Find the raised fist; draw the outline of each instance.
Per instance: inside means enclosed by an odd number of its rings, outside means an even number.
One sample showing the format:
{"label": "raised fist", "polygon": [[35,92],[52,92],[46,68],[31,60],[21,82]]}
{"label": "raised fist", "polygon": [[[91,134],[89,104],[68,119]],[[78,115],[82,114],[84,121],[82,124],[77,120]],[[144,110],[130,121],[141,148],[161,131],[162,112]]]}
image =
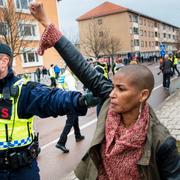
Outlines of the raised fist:
{"label": "raised fist", "polygon": [[29,6],[30,11],[31,13],[37,21],[38,21],[45,27],[47,27],[50,23],[48,19],[44,10],[43,5],[42,3],[32,2],[31,2]]}

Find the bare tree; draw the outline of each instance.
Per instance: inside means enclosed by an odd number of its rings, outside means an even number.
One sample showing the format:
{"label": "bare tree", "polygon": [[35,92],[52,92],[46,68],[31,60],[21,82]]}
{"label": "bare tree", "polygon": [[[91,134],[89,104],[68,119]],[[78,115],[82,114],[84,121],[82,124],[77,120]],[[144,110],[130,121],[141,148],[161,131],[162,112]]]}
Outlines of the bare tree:
{"label": "bare tree", "polygon": [[29,32],[27,27],[27,29],[26,30],[22,24],[27,21],[30,23],[30,21],[28,18],[30,15],[20,12],[21,11],[16,12],[16,9],[14,5],[11,0],[10,0],[6,3],[8,4],[0,10],[0,23],[1,27],[0,32],[2,42],[3,41],[7,44],[12,48],[13,56],[14,57],[18,56],[18,55],[22,54],[22,50],[26,48],[28,43],[28,45],[33,41],[29,40],[25,40],[25,38]]}
{"label": "bare tree", "polygon": [[108,33],[106,38],[104,40],[103,46],[104,44],[103,50],[104,54],[105,54],[111,57],[111,62],[113,68],[114,66],[114,56],[119,53],[119,52],[121,49],[121,44],[120,39],[118,39],[115,37],[110,34],[112,33]]}
{"label": "bare tree", "polygon": [[92,22],[88,25],[88,29],[85,35],[84,36],[83,40],[81,40],[81,47],[87,56],[92,57],[98,58],[101,55],[103,55],[103,49],[104,45],[103,45],[105,40],[104,39],[107,35],[107,30],[101,26],[98,26],[95,21],[96,20],[92,20]]}
{"label": "bare tree", "polygon": [[87,33],[83,36],[83,40],[81,40],[81,47],[87,56],[92,57],[98,58],[100,55],[105,56],[103,55],[110,56],[113,61],[113,59],[114,55],[119,52],[121,47],[120,44],[120,39],[113,37],[110,31],[111,30],[106,27],[101,25],[101,26],[98,25],[95,20],[92,20],[88,27]]}

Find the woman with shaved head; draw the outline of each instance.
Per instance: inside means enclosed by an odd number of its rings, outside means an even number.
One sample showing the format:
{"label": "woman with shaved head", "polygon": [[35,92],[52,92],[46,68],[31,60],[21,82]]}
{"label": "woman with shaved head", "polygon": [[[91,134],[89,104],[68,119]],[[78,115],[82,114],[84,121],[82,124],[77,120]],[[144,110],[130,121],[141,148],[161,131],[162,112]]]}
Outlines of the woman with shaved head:
{"label": "woman with shaved head", "polygon": [[77,176],[80,180],[124,180],[158,180],[163,179],[172,180],[176,180],[180,179],[180,160],[176,146],[176,140],[170,135],[168,131],[159,121],[147,101],[154,86],[154,80],[153,75],[149,69],[141,65],[131,65],[123,67],[113,78],[112,82],[99,73],[90,66],[83,57],[67,39],[50,22],[46,16],[42,4],[32,3],[30,7],[30,10],[32,14],[45,28],[40,44],[39,53],[42,55],[47,48],[54,47],[63,58],[67,64],[74,73],[88,89],[92,91],[94,95],[99,97],[103,103],[100,113],[98,117],[97,126],[91,145],[89,149],[76,169],[75,172]]}

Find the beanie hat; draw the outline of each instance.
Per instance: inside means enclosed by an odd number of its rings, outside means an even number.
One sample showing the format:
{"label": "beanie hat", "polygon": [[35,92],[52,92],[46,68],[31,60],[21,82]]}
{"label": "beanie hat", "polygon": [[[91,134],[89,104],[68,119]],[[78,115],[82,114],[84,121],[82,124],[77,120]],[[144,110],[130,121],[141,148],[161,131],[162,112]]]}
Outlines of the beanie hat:
{"label": "beanie hat", "polygon": [[2,43],[0,43],[0,53],[5,54],[11,57],[12,57],[12,52],[11,48],[7,45]]}

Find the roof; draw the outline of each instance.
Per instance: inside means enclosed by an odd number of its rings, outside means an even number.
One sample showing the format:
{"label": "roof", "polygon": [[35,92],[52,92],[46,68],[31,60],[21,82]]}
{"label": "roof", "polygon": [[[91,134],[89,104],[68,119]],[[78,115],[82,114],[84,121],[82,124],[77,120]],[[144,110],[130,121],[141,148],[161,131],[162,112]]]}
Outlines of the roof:
{"label": "roof", "polygon": [[100,17],[113,14],[123,12],[128,10],[127,8],[114,4],[110,2],[104,2],[104,3],[89,11],[83,15],[78,18],[77,17],[77,21],[80,21],[88,19]]}
{"label": "roof", "polygon": [[101,17],[114,14],[125,12],[130,12],[138,15],[144,17],[161,22],[162,23],[172,26],[176,28],[180,28],[179,27],[163,21],[155,18],[136,11],[119,5],[113,3],[106,1],[108,2],[105,2],[93,9],[84,14],[78,18],[77,17],[77,21],[81,21],[90,19],[95,18]]}

